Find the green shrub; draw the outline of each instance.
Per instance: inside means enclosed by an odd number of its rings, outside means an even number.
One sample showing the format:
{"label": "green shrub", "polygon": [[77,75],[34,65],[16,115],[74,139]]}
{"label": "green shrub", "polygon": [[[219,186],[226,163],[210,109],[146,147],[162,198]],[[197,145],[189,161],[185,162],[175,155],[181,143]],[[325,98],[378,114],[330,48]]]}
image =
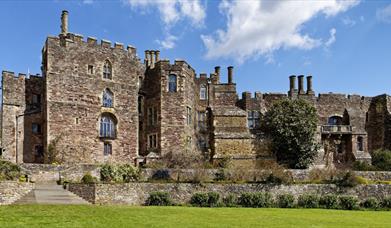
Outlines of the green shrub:
{"label": "green shrub", "polygon": [[90,173],[87,173],[82,177],[81,182],[81,183],[88,184],[96,183],[97,182],[97,178],[92,176]]}
{"label": "green shrub", "polygon": [[387,150],[377,150],[372,153],[372,165],[376,167],[378,169],[384,171],[391,171],[391,151]]}
{"label": "green shrub", "polygon": [[254,204],[253,193],[242,193],[240,197],[239,198],[239,202],[238,200],[239,205],[240,205],[244,207],[253,207]]}
{"label": "green shrub", "polygon": [[346,210],[354,210],[359,208],[358,203],[358,199],[352,196],[340,196],[339,198],[340,208]]}
{"label": "green shrub", "polygon": [[364,208],[371,209],[377,209],[379,207],[379,203],[377,199],[373,197],[369,197],[371,198],[368,198],[361,202],[360,206]]}
{"label": "green shrub", "polygon": [[337,209],[338,207],[338,199],[337,195],[329,194],[327,195],[322,195],[319,200],[319,205],[324,208],[331,209]]}
{"label": "green shrub", "polygon": [[214,182],[215,181],[225,181],[229,179],[229,175],[227,173],[225,169],[219,169],[215,174]]}
{"label": "green shrub", "polygon": [[223,202],[226,207],[236,207],[238,203],[237,197],[235,195],[231,194],[227,195],[227,196],[223,198]]}
{"label": "green shrub", "polygon": [[333,180],[333,183],[337,185],[339,187],[354,187],[358,185],[359,184],[358,180],[356,176],[353,172],[347,171],[349,172],[343,173],[338,174],[335,180]]}
{"label": "green shrub", "polygon": [[218,206],[219,201],[220,197],[220,195],[218,193],[214,192],[208,192],[208,206],[210,207],[214,207]]}
{"label": "green shrub", "polygon": [[383,198],[381,203],[381,207],[388,209],[391,209],[391,196],[389,196],[384,198]]}
{"label": "green shrub", "polygon": [[256,193],[244,193],[240,196],[239,200],[239,204],[244,207],[249,207],[260,208],[269,207],[273,206],[273,199],[270,193],[264,192],[258,192]]}
{"label": "green shrub", "polygon": [[208,193],[195,193],[191,198],[190,203],[191,205],[201,207],[208,207],[209,205],[209,197]]}
{"label": "green shrub", "polygon": [[295,200],[293,195],[291,194],[282,194],[277,196],[277,206],[280,208],[293,208],[295,205]]}
{"label": "green shrub", "polygon": [[101,180],[107,182],[124,182],[129,183],[127,182],[135,181],[139,179],[139,173],[138,169],[129,164],[119,165],[114,165],[106,164],[101,167],[101,168],[100,172]]}
{"label": "green shrub", "polygon": [[3,180],[18,180],[21,175],[21,171],[19,166],[15,164],[8,161],[6,161],[0,160],[0,181]]}
{"label": "green shrub", "polygon": [[172,203],[168,193],[166,192],[151,192],[146,202],[146,205],[151,206],[168,206],[172,205]]}
{"label": "green shrub", "polygon": [[375,167],[372,165],[366,162],[362,161],[355,161],[352,166],[353,170],[360,171],[376,171],[376,167]]}
{"label": "green shrub", "polygon": [[305,195],[300,195],[298,199],[298,205],[299,207],[308,208],[318,208],[319,206],[319,197],[317,195],[311,194],[303,194]]}

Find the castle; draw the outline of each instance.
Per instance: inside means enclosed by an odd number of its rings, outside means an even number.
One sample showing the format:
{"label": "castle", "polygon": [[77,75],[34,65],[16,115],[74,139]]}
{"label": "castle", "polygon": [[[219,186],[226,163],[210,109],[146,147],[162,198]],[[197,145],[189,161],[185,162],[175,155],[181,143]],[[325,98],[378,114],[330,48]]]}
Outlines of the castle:
{"label": "castle", "polygon": [[213,73],[196,75],[195,71],[185,60],[175,60],[174,64],[168,60],[160,59],[159,51],[147,50],[143,62],[138,58],[134,47],[103,40],[99,43],[92,36],[85,39],[80,35],[68,32],[68,12],[63,10],[61,18],[61,34],[47,38],[42,51],[42,75],[16,75],[12,72],[2,70],[1,158],[18,163],[47,163],[51,162],[100,164],[106,162],[139,164],[171,152],[198,153],[215,159],[230,157],[238,161],[254,162],[272,158],[270,141],[259,128],[262,114],[270,108],[273,102],[283,99],[305,99],[316,107],[318,115],[317,139],[321,146],[316,165],[331,165],[346,164],[357,160],[370,162],[372,151],[382,148],[391,148],[391,97],[387,95],[368,97],[329,93],[316,96],[312,86],[312,76],[306,76],[307,85],[304,89],[304,75],[289,77],[289,92],[278,94],[244,92],[240,99],[237,94],[232,65],[228,67],[228,82],[221,82],[221,68],[216,66]]}

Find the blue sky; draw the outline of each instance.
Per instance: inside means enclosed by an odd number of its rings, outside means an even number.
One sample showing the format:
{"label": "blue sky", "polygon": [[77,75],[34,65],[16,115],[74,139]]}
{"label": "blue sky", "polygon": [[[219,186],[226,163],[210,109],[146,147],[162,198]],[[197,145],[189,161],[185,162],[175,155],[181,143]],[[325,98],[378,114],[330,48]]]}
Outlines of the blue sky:
{"label": "blue sky", "polygon": [[112,41],[136,46],[139,57],[144,58],[144,49],[161,49],[161,57],[171,59],[184,59],[199,73],[210,73],[216,65],[222,66],[223,80],[226,80],[226,66],[234,65],[234,76],[239,94],[243,91],[280,92],[285,93],[288,89],[288,76],[294,74],[314,75],[314,88],[317,93],[335,92],[371,96],[386,93],[391,94],[391,1],[340,1],[336,0],[312,1],[261,1],[251,0],[229,1],[195,0],[191,1],[177,0],[156,1],[148,0],[127,0],[117,1],[77,0],[4,1],[0,1],[0,51],[0,69],[26,73],[28,69],[33,73],[40,73],[40,56],[41,50],[48,35],[58,35],[60,31],[60,14],[63,9],[69,10],[69,28],[70,32]]}

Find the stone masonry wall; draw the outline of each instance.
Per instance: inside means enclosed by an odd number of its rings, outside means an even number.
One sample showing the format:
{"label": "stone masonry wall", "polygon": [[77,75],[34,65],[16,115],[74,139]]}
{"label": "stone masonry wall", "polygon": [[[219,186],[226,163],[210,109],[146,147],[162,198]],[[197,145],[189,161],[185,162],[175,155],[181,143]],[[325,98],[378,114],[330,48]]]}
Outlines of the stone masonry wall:
{"label": "stone masonry wall", "polygon": [[[66,37],[48,37],[44,51],[46,83],[46,109],[47,131],[46,154],[50,145],[55,145],[56,160],[65,163],[100,163],[104,162],[123,163],[133,163],[138,154],[138,77],[144,73],[144,68],[135,54],[135,50],[131,48],[124,50],[123,45],[116,43],[113,48],[110,42],[103,40],[99,46],[95,38],[88,38],[87,42],[83,41],[81,36],[68,33]],[[99,137],[100,119],[103,114],[113,116],[116,122],[116,137],[112,139]],[[102,97],[104,89],[109,89],[114,95],[113,108],[105,108],[102,104]],[[103,67],[106,61],[110,62],[112,69],[112,79],[103,79]],[[112,143],[112,155],[103,156],[104,142]],[[92,68],[91,72],[88,67]]]}
{"label": "stone masonry wall", "polygon": [[33,183],[25,183],[9,181],[5,181],[7,182],[0,182],[0,205],[7,205],[11,204],[19,199],[28,193],[33,189],[34,185]]}
{"label": "stone masonry wall", "polygon": [[[318,185],[314,184],[304,185],[277,185],[249,184],[201,184],[179,183],[130,183],[126,184],[96,184],[93,190],[90,185],[76,184],[70,184],[69,190],[82,197],[88,197],[89,201],[98,204],[116,204],[139,205],[144,205],[150,193],[158,191],[164,192],[168,192],[175,203],[189,203],[191,196],[198,192],[214,192],[218,193],[223,197],[229,194],[234,194],[238,196],[242,193],[247,192],[270,192],[274,197],[280,194],[292,194],[296,197],[302,194],[317,194],[321,195],[326,194],[352,195],[357,197],[361,200],[370,197],[383,198],[391,194],[391,185],[361,185],[354,188],[339,188],[334,185]],[[94,194],[94,201],[90,198]]]}

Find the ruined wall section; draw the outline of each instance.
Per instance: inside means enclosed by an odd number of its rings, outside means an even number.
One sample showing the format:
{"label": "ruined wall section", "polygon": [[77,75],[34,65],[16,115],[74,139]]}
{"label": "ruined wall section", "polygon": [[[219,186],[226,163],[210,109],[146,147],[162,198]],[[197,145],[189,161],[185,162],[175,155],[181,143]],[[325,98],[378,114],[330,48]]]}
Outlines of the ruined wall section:
{"label": "ruined wall section", "polygon": [[[49,37],[44,48],[45,71],[45,111],[47,138],[45,152],[47,157],[51,157],[60,162],[67,163],[101,163],[105,162],[124,163],[132,163],[138,154],[138,85],[139,76],[144,74],[144,68],[136,56],[134,47],[129,46],[125,51],[122,44],[116,43],[113,48],[110,42],[102,40],[99,45],[95,38],[89,38],[85,42],[82,36],[69,33],[65,36],[55,37]],[[115,139],[99,138],[100,120],[102,113],[113,117],[116,123],[116,135]],[[107,88],[114,94],[113,108],[105,108],[102,104],[103,91]],[[103,79],[103,66],[108,60],[112,68],[112,79]],[[104,142],[112,144],[112,155],[104,155]]]}

